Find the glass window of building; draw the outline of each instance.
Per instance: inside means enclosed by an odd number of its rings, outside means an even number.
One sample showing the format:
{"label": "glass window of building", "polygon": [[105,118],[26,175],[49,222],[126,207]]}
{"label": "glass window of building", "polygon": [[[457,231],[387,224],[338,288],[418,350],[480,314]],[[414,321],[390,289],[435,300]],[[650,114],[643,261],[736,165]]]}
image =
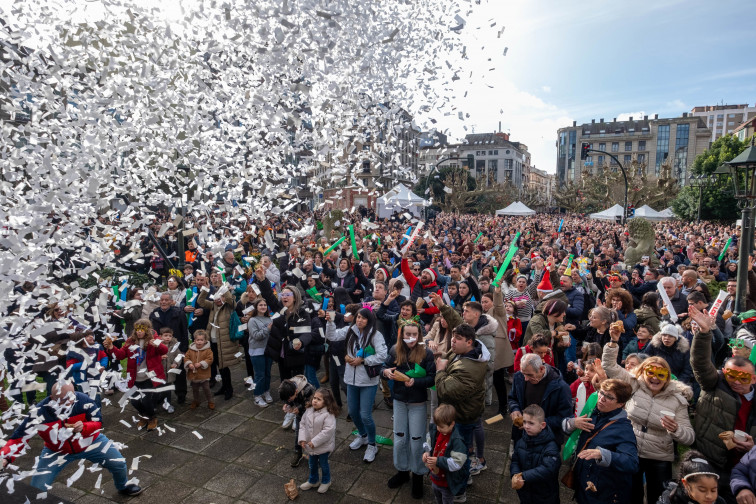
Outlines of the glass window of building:
{"label": "glass window of building", "polygon": [[599,143],[599,150],[604,150],[605,152],[606,148],[606,144],[604,143]]}
{"label": "glass window of building", "polygon": [[625,156],[624,154],[624,163],[627,164],[631,163],[631,155],[626,154]]}
{"label": "glass window of building", "polygon": [[637,159],[639,164],[640,163],[644,163],[645,161],[645,154],[638,154]]}
{"label": "glass window of building", "polygon": [[657,131],[657,143],[655,165],[655,175],[658,177],[660,173],[660,168],[669,153],[669,147],[670,125],[659,125]]}
{"label": "glass window of building", "polygon": [[604,164],[604,157],[603,155],[599,155],[598,158],[598,165],[601,166]]}
{"label": "glass window of building", "polygon": [[644,140],[638,142],[638,150],[641,151],[645,151],[646,149],[646,141]]}
{"label": "glass window of building", "polygon": [[625,151],[632,151],[632,141],[626,141],[625,144]]}
{"label": "glass window of building", "polygon": [[488,181],[492,184],[496,184],[498,181],[498,160],[488,160]]}
{"label": "glass window of building", "polygon": [[612,152],[618,152],[619,150],[619,142],[612,142]]}

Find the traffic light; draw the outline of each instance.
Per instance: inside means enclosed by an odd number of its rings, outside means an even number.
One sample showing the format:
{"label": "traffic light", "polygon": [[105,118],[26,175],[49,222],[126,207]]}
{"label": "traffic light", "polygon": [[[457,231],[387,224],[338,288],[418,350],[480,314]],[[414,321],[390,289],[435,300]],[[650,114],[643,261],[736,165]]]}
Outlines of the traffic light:
{"label": "traffic light", "polygon": [[581,160],[585,160],[587,158],[589,149],[591,148],[591,144],[587,143],[582,143],[581,146]]}
{"label": "traffic light", "polygon": [[635,210],[634,205],[630,204],[631,205],[628,205],[627,213],[627,217],[629,218],[634,216],[634,212]]}
{"label": "traffic light", "polygon": [[467,157],[467,164],[469,169],[472,170],[474,167],[474,155],[472,154],[468,154]]}

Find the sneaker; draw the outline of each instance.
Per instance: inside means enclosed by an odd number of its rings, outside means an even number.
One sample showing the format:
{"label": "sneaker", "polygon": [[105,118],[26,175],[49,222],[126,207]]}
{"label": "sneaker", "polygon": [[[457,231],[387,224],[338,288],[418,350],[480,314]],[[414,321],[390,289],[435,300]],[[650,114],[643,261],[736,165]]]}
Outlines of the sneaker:
{"label": "sneaker", "polygon": [[141,430],[145,428],[148,424],[148,420],[146,419],[140,419],[137,424],[138,431],[139,430]]}
{"label": "sneaker", "polygon": [[362,447],[363,446],[368,444],[368,440],[367,435],[363,436],[358,436],[350,443],[349,448],[352,450],[356,450]]}
{"label": "sneaker", "polygon": [[308,481],[302,484],[298,487],[302,490],[309,490],[314,488],[318,488],[320,486],[319,482],[313,483],[311,483]]}
{"label": "sneaker", "polygon": [[473,477],[471,476],[469,476],[467,482],[467,486],[472,486],[473,484]]}
{"label": "sneaker", "polygon": [[269,391],[266,391],[263,395],[264,400],[269,404],[273,403],[274,401]]}
{"label": "sneaker", "polygon": [[158,423],[158,419],[159,418],[155,417],[151,419],[150,419],[148,424],[147,426],[147,430],[150,431],[155,430],[157,427]]}
{"label": "sneaker", "polygon": [[485,461],[481,463],[479,459],[476,459],[474,464],[472,465],[471,466],[470,471],[470,475],[477,475],[481,472],[487,469],[487,465]]}
{"label": "sneaker", "polygon": [[282,424],[282,428],[285,429],[289,428],[294,422],[296,418],[296,416],[292,413],[286,413],[284,420]]}
{"label": "sneaker", "polygon": [[214,410],[215,408],[215,404],[213,402],[209,402],[208,404],[208,408],[211,410]]}
{"label": "sneaker", "polygon": [[119,494],[131,497],[140,495],[143,491],[143,488],[135,484],[127,484],[123,489],[119,490]]}
{"label": "sneaker", "polygon": [[318,489],[318,493],[322,494],[326,493],[329,488],[331,484],[330,481],[329,483],[321,484]]}
{"label": "sneaker", "polygon": [[463,503],[467,502],[466,495],[466,493],[462,493],[464,494],[454,496],[453,501],[455,503]]}
{"label": "sneaker", "polygon": [[364,462],[370,463],[374,461],[375,457],[378,452],[378,448],[377,445],[368,445],[365,452],[363,459]]}
{"label": "sneaker", "polygon": [[264,396],[255,396],[254,400],[254,404],[258,406],[263,408],[268,407],[268,404],[263,397]]}
{"label": "sneaker", "polygon": [[249,391],[254,391],[256,384],[253,382],[246,384],[248,392]]}
{"label": "sneaker", "polygon": [[297,430],[298,422],[297,424],[296,416],[295,419],[291,426],[292,430],[295,431]]}
{"label": "sneaker", "polygon": [[304,459],[304,457],[302,453],[295,453],[295,454],[290,464],[292,466],[291,467],[295,468],[299,466]]}
{"label": "sneaker", "polygon": [[193,401],[190,406],[190,409],[195,409],[201,404],[197,401]]}
{"label": "sneaker", "polygon": [[170,414],[174,413],[175,412],[175,408],[169,403],[168,402],[164,402],[163,407],[166,412]]}
{"label": "sneaker", "polygon": [[254,382],[253,378],[250,376],[249,376],[245,378],[244,382],[248,385],[253,384]]}

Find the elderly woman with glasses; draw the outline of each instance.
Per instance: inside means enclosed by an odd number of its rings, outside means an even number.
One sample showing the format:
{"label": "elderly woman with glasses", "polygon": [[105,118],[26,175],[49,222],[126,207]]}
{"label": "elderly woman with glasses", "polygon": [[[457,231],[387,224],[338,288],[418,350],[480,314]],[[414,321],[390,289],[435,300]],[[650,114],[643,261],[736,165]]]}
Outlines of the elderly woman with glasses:
{"label": "elderly woman with glasses", "polygon": [[650,357],[634,369],[632,373],[619,366],[617,360],[621,331],[620,327],[612,327],[609,332],[611,341],[605,345],[602,356],[602,364],[607,376],[630,384],[633,396],[627,401],[626,409],[636,437],[639,457],[639,470],[633,477],[631,504],[643,504],[643,480],[645,474],[647,502],[655,503],[664,490],[664,483],[672,478],[672,463],[674,459],[674,441],[690,446],[696,437],[688,415],[688,401],[693,395],[692,389],[683,383],[673,379],[670,367],[666,360],[658,356]]}
{"label": "elderly woman with glasses", "polygon": [[575,493],[575,500],[580,504],[603,504],[607,503],[630,504],[631,489],[635,486],[632,475],[638,471],[638,452],[636,446],[636,438],[624,407],[632,396],[632,385],[617,379],[608,379],[601,382],[596,407],[591,415],[565,419],[562,424],[564,432],[569,435],[578,428],[582,431],[576,445],[576,460],[572,470]]}

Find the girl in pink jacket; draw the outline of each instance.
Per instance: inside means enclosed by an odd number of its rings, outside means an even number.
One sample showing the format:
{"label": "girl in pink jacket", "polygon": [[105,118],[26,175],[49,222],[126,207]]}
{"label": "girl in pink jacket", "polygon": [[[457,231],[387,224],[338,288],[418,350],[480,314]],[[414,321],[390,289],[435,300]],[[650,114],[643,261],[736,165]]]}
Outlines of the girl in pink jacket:
{"label": "girl in pink jacket", "polygon": [[[318,493],[324,494],[331,485],[330,469],[328,459],[329,455],[335,448],[336,416],[340,414],[340,409],[336,402],[334,397],[329,389],[321,388],[314,393],[311,400],[311,404],[304,413],[300,425],[298,441],[304,452],[308,454],[310,473],[308,481],[299,486],[303,491],[318,487]],[[322,473],[322,478],[319,479],[318,467]]]}

